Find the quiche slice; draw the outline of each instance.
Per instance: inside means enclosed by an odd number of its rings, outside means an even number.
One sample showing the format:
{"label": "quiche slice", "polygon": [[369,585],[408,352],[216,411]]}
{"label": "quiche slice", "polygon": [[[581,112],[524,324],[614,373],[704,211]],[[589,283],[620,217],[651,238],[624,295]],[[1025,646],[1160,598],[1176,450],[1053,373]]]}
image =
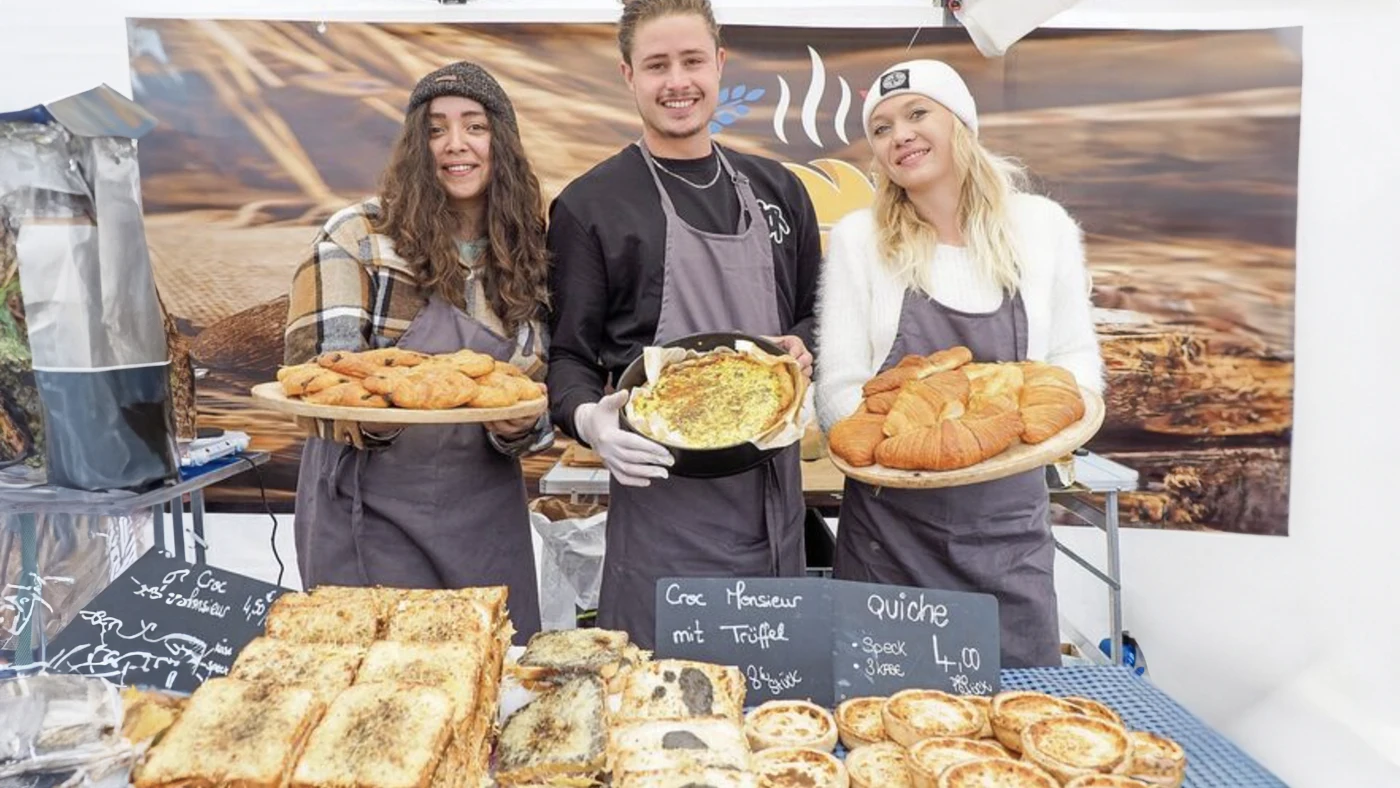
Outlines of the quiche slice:
{"label": "quiche slice", "polygon": [[674,363],[664,368],[653,385],[635,390],[628,405],[630,419],[635,427],[661,443],[681,448],[710,449],[739,445],[760,436],[778,423],[796,395],[793,380],[783,365],[765,363],[750,356],[723,350]]}

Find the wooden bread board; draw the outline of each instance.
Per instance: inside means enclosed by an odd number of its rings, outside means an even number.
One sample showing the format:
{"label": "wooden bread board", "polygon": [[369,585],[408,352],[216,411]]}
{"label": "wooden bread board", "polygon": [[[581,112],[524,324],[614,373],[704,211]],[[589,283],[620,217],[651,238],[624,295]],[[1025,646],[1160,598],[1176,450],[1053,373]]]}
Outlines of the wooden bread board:
{"label": "wooden bread board", "polygon": [[426,410],[395,408],[364,408],[318,405],[287,396],[278,382],[266,382],[252,387],[252,396],[260,406],[289,415],[329,420],[406,424],[438,424],[477,423],[517,419],[542,414],[547,406],[547,398],[543,397],[504,408],[476,408],[464,407],[441,410]]}
{"label": "wooden bread board", "polygon": [[1097,433],[1105,417],[1105,405],[1101,396],[1081,387],[1085,408],[1085,416],[1040,444],[1017,443],[1001,453],[975,465],[948,471],[907,471],[886,468],[877,464],[858,468],[849,465],[834,453],[830,454],[831,462],[846,476],[873,486],[906,489],[927,489],[962,486],[996,480],[1052,464],[1059,458],[1081,447]]}

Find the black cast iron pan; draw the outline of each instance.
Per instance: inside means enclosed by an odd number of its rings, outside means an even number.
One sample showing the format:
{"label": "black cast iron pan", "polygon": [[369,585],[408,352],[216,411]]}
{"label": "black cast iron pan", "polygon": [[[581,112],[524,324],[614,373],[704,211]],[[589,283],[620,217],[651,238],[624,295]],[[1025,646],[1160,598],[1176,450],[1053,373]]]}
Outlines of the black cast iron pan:
{"label": "black cast iron pan", "polygon": [[[668,471],[674,475],[693,478],[714,478],[735,475],[759,466],[781,451],[784,447],[763,450],[747,442],[735,446],[710,449],[679,448],[662,444],[676,460]],[[780,356],[787,354],[782,348],[767,340],[735,332],[713,332],[690,335],[665,343],[661,347],[679,347],[703,352],[721,347],[733,348],[738,340],[747,340],[769,353]],[[629,390],[646,382],[643,357],[639,356],[628,365],[615,388]],[[623,428],[638,434],[643,434],[630,424],[624,411],[618,415]]]}

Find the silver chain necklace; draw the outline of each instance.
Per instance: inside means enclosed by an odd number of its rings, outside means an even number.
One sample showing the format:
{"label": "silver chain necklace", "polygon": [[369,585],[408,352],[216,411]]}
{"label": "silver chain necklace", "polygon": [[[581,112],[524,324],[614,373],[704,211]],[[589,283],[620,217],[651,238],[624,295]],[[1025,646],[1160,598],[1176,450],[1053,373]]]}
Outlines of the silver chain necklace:
{"label": "silver chain necklace", "polygon": [[698,190],[703,190],[712,187],[718,180],[723,170],[722,162],[719,161],[718,155],[716,155],[716,172],[709,182],[703,185],[695,183],[682,176],[671,171],[661,164],[659,160],[653,159],[656,166],[664,172],[677,179]]}

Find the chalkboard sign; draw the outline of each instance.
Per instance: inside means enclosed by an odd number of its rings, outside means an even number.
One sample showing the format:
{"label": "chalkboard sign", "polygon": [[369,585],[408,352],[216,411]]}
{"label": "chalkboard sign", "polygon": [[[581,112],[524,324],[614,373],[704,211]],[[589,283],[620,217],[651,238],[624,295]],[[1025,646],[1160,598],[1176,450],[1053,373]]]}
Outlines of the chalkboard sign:
{"label": "chalkboard sign", "polygon": [[831,599],[823,582],[817,579],[789,578],[717,579],[671,578],[657,582],[657,655],[735,665],[739,667],[748,681],[748,696],[751,701],[828,698],[832,695],[830,648]]}
{"label": "chalkboard sign", "polygon": [[208,678],[226,675],[241,648],[261,633],[270,604],[286,589],[204,565],[192,565],[151,549],[85,606],[47,647],[47,664],[52,671],[105,677],[113,683],[191,692]]}
{"label": "chalkboard sign", "polygon": [[834,587],[835,684],[836,702],[859,696],[886,696],[907,688],[933,689],[962,694],[990,695],[998,690],[1000,667],[999,618],[996,598],[988,595],[838,581]]}
{"label": "chalkboard sign", "polygon": [[657,582],[656,657],[700,660],[739,667],[748,680],[748,702],[754,705],[772,699],[805,699],[830,707],[849,697],[887,694],[913,687],[987,696],[999,690],[1000,648],[996,598],[988,595],[810,578],[663,578]]}

